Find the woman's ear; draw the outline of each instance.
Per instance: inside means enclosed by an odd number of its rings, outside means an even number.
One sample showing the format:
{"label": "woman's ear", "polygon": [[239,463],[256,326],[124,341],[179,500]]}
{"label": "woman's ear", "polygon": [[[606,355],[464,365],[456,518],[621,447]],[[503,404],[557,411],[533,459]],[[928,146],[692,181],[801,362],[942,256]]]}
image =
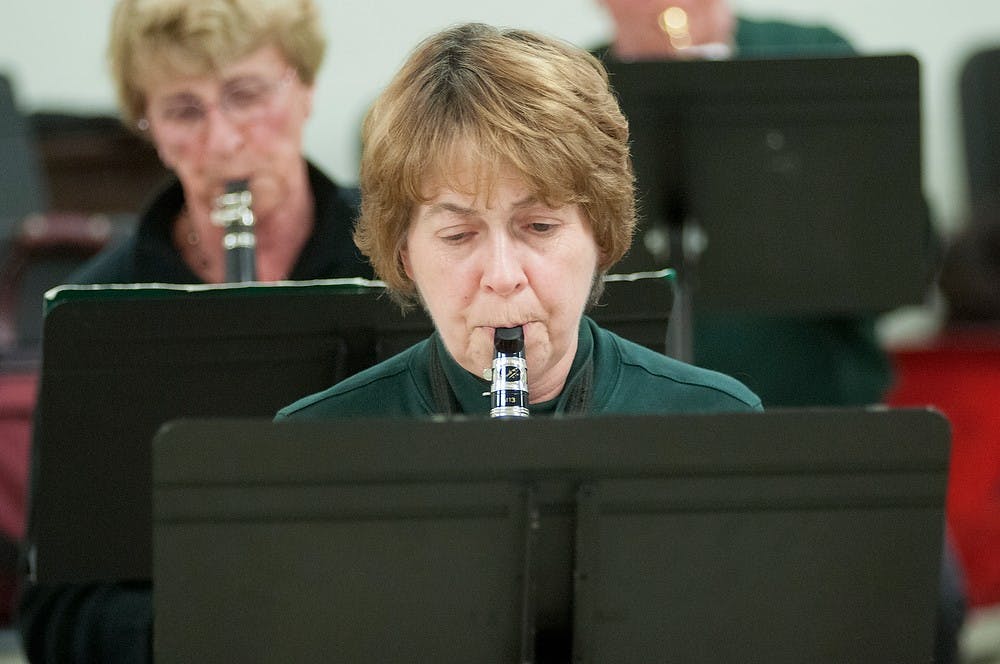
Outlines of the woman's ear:
{"label": "woman's ear", "polygon": [[305,119],[311,117],[313,108],[315,85],[305,86],[304,97],[304,106],[303,110]]}
{"label": "woman's ear", "polygon": [[402,264],[405,273],[410,280],[414,281],[413,275],[409,258],[407,246],[404,244],[399,251],[400,260]]}

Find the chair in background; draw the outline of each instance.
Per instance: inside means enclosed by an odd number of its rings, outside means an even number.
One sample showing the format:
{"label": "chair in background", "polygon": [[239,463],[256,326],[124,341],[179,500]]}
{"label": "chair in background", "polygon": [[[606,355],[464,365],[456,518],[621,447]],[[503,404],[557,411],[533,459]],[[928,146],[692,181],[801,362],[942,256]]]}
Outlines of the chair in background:
{"label": "chair in background", "polygon": [[961,102],[962,122],[971,214],[973,221],[984,215],[992,217],[1000,208],[1000,120],[998,114],[1000,107],[1000,45],[975,51],[963,64],[960,72],[959,89]]}
{"label": "chair in background", "polygon": [[12,83],[8,77],[0,72],[0,242],[7,237],[19,220],[30,214],[46,211],[49,206],[49,194],[39,159],[32,127],[18,108]]}
{"label": "chair in background", "polygon": [[43,292],[63,281],[67,274],[105,245],[110,236],[110,225],[105,217],[79,213],[56,213],[51,210],[51,192],[33,125],[18,107],[13,84],[9,77],[0,73],[0,627],[11,622],[18,576],[17,551],[24,533],[25,504],[32,423],[40,359]]}
{"label": "chair in background", "polygon": [[61,282],[69,273],[103,246],[110,238],[110,228],[106,218],[66,208],[53,211],[51,190],[33,122],[19,109],[12,80],[0,72],[0,372],[31,371],[39,359],[43,292]]}
{"label": "chair in background", "polygon": [[[951,461],[946,511],[953,542],[964,572],[966,598],[970,614],[966,626],[977,624],[977,616],[1000,609],[1000,410],[997,406],[997,395],[1000,391],[1000,84],[1000,44],[973,52],[962,65],[956,87],[960,97],[969,200],[969,217],[965,227],[949,239],[937,284],[948,306],[945,324],[934,338],[890,349],[897,381],[885,400],[892,406],[932,405],[948,416],[952,427]],[[1000,657],[995,638],[989,652],[992,657]],[[981,626],[966,633],[981,633]]]}
{"label": "chair in background", "polygon": [[947,519],[964,573],[967,600],[971,609],[1000,606],[1000,432],[1000,411],[996,398],[1000,391],[1000,331],[986,327],[951,327],[928,343],[893,350],[892,355],[898,380],[885,399],[889,405],[900,407],[932,405],[948,417],[952,428],[952,448],[947,500]]}
{"label": "chair in background", "polygon": [[[13,595],[16,578],[16,548],[24,529],[24,504],[31,416],[37,377],[33,372],[14,368],[10,359],[17,340],[0,332],[0,623],[8,623],[11,617]],[[15,235],[24,217],[48,209],[48,193],[39,162],[31,128],[17,106],[12,83],[6,75],[0,74],[0,264],[6,265]],[[9,318],[13,315],[8,302],[0,302],[0,317]]]}
{"label": "chair in background", "polygon": [[949,323],[1000,325],[1000,84],[1000,45],[977,51],[967,58],[961,69],[959,84],[967,177],[969,216],[964,227],[950,238],[940,274],[939,285],[948,305]]}
{"label": "chair in background", "polygon": [[107,214],[117,227],[130,227],[136,213],[169,174],[151,143],[125,127],[118,117],[106,114],[83,114],[49,111],[35,111],[27,118],[36,139],[39,158],[48,186],[52,210]]}
{"label": "chair in background", "polygon": [[13,367],[37,368],[41,350],[43,296],[46,290],[60,283],[84,261],[102,249],[112,237],[112,224],[106,216],[63,213],[35,213],[27,216],[17,225],[8,239],[8,248],[5,259],[0,266],[0,354],[8,371]]}

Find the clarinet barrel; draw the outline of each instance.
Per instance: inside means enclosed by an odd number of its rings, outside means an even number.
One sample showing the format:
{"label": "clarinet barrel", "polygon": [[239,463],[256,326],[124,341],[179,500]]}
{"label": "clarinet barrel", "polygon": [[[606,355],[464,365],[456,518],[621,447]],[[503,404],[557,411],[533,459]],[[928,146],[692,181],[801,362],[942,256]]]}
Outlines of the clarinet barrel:
{"label": "clarinet barrel", "polygon": [[492,407],[490,413],[491,418],[513,418],[528,417],[528,393],[524,347],[523,329],[519,326],[514,328],[496,328],[494,342],[495,352],[492,370],[491,399]]}
{"label": "clarinet barrel", "polygon": [[252,210],[252,197],[247,180],[227,182],[225,193],[216,199],[216,208],[213,212],[212,218],[214,223],[224,228],[223,244],[226,257],[226,282],[247,282],[256,280],[256,271],[255,256],[256,240],[254,230],[255,219]]}

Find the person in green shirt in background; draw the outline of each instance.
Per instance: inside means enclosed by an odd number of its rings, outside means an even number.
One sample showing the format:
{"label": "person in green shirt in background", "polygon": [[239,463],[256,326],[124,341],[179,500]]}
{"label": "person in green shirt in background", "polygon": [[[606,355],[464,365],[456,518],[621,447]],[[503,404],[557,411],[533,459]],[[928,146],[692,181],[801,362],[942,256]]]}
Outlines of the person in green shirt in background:
{"label": "person in green shirt in background", "polygon": [[614,40],[593,50],[604,58],[613,58],[624,61],[667,59],[712,59],[852,55],[856,52],[847,39],[828,26],[806,25],[775,20],[756,20],[737,15],[726,0],[598,0],[614,23]]}
{"label": "person in green shirt in background", "polygon": [[[875,334],[873,317],[829,317],[801,318],[699,311],[693,320],[692,341],[694,364],[738,377],[760,396],[766,407],[860,406],[881,403],[892,379],[891,365]],[[736,13],[728,0],[598,0],[613,22],[613,42],[597,46],[591,51],[605,62],[618,61],[705,59],[750,59],[849,56],[858,54],[847,39],[827,26],[800,24],[777,20],[755,20]],[[957,661],[958,637],[966,613],[960,566],[950,543],[945,543],[935,661],[946,664]]]}
{"label": "person in green shirt in background", "polygon": [[[873,317],[788,317],[748,313],[698,311],[692,323],[693,363],[737,377],[757,393],[766,407],[853,406],[880,403],[891,381],[891,366],[876,337]],[[851,55],[855,52],[848,40],[830,28],[769,20],[753,20],[736,15],[727,0],[599,0],[613,22],[613,42],[597,46],[591,51],[605,62],[616,61],[749,58]]]}

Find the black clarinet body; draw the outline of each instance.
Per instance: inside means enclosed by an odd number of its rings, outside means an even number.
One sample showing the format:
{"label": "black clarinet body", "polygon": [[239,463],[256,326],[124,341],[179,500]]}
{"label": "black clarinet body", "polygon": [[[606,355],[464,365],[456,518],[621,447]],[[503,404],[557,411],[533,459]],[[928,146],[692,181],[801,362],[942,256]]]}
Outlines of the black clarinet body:
{"label": "black clarinet body", "polygon": [[213,222],[225,229],[223,240],[224,251],[226,258],[226,282],[256,281],[256,268],[255,255],[256,241],[254,229],[255,219],[252,210],[252,195],[249,189],[249,183],[245,180],[227,182],[225,193],[216,199],[216,208],[212,214]]}
{"label": "black clarinet body", "polygon": [[495,418],[512,418],[529,417],[528,394],[523,329],[519,326],[514,328],[498,328],[495,332],[494,343],[495,351],[492,368],[491,404],[490,417]]}

